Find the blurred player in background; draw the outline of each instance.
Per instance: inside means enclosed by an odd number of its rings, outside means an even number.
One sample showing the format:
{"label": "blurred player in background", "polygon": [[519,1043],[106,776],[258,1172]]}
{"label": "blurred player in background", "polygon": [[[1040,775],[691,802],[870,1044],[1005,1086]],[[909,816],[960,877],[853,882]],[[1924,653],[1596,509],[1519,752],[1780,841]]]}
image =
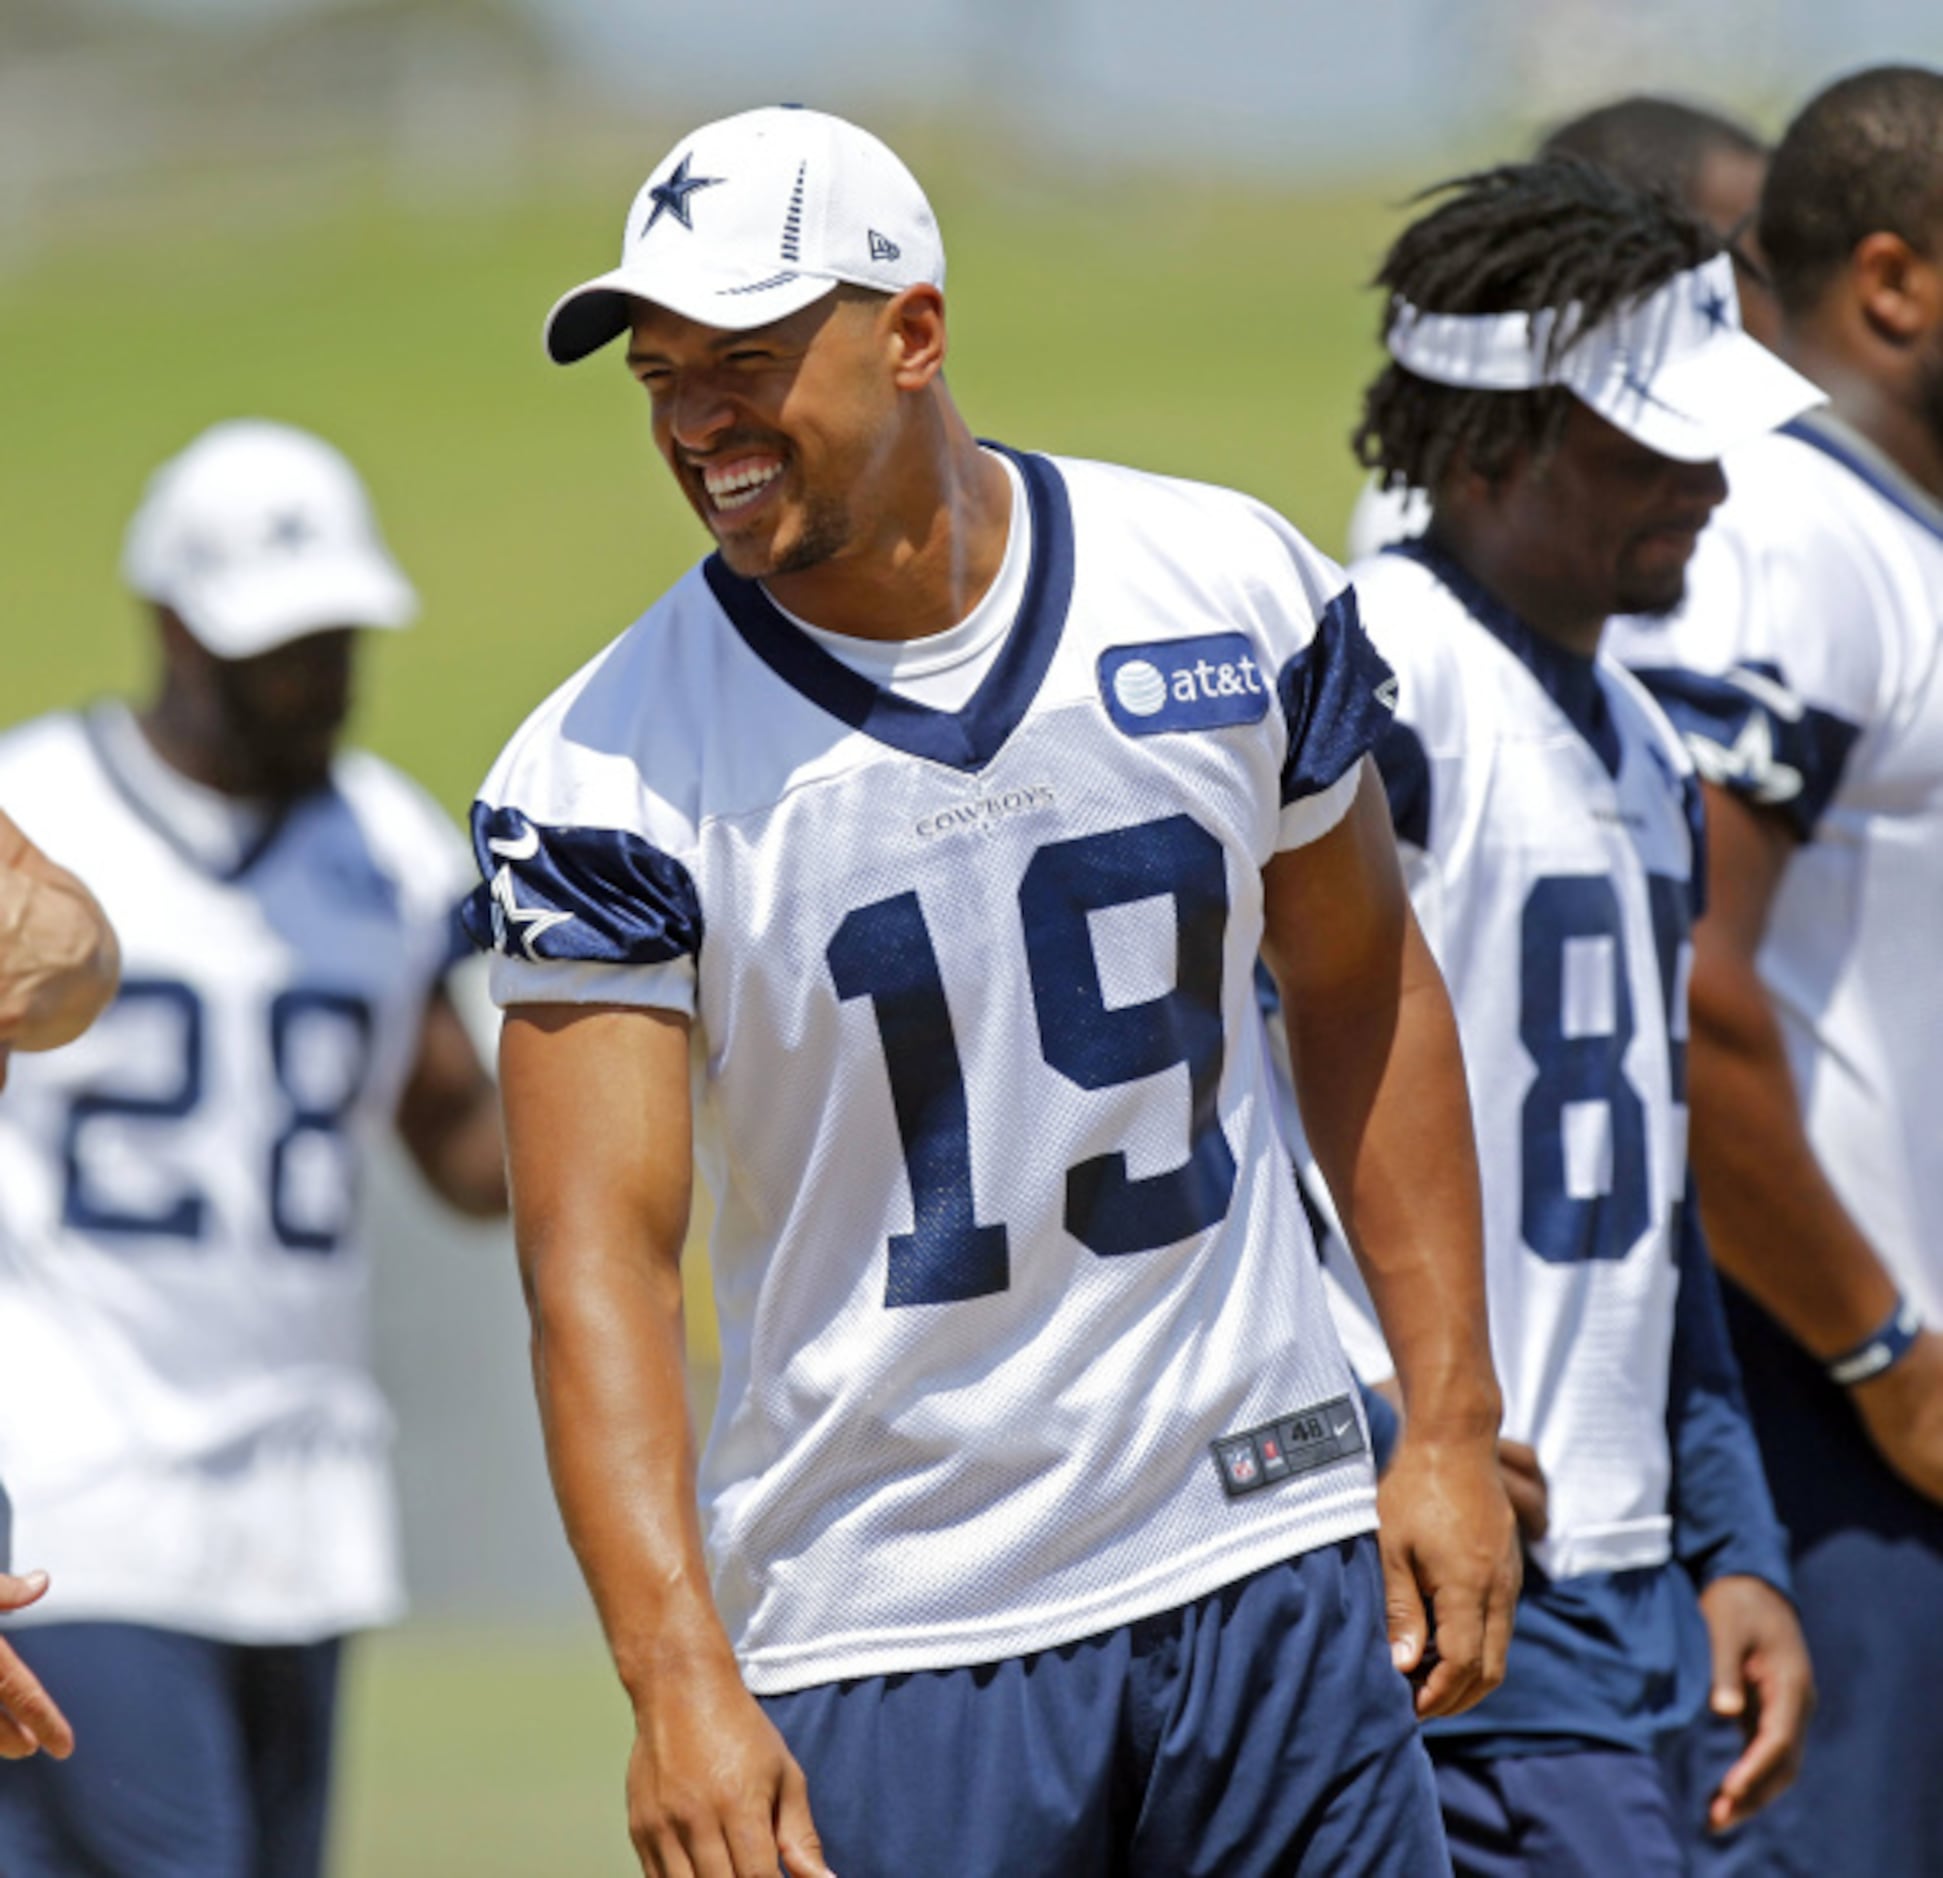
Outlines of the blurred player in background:
{"label": "blurred player in background", "polygon": [[85,1750],[67,1763],[32,1760],[0,1777],[0,1871],[151,1878],[305,1878],[319,1869],[341,1638],[397,1615],[401,1596],[387,1465],[388,1418],[366,1366],[367,1263],[354,1216],[358,1166],[377,1135],[393,1126],[442,1197],[481,1217],[506,1203],[495,1096],[441,982],[455,955],[453,907],[466,865],[455,831],[417,787],[373,757],[336,751],[350,700],[356,628],[404,626],[416,607],[348,463],[315,437],[271,424],[218,425],[157,473],[129,530],[123,571],[153,609],[162,676],[149,703],[46,717],[0,738],[0,791],[38,844],[93,882],[121,938],[124,976],[115,1004],[85,1038],[54,1056],[17,1057],[0,1112],[0,1453],[21,1552],[49,1570],[54,1588],[10,1633],[23,1658],[61,1693]]}
{"label": "blurred player in background", "polygon": [[[74,1040],[100,1013],[114,993],[119,974],[119,955],[114,933],[98,903],[81,882],[45,857],[5,813],[0,811],[0,1086],[4,1086],[9,1052],[51,1050]],[[72,1749],[72,1734],[62,1714],[8,1643],[0,1640],[0,1758],[19,1758],[43,1748],[61,1758]],[[45,1595],[46,1574],[8,1575],[11,1518],[4,1484],[0,1484],[0,1613],[22,1609]]]}
{"label": "blurred player in background", "polygon": [[1694,558],[1687,606],[1670,620],[1637,622],[1616,642],[1685,728],[1707,788],[1712,865],[1693,978],[1694,1159],[1706,1221],[1780,1513],[1793,1538],[1796,1589],[1823,1691],[1800,1785],[1719,1859],[1728,1871],[1911,1878],[1943,1868],[1943,1332],[1943,954],[1938,945],[1943,897],[1943,72],[1889,67],[1841,81],[1804,107],[1775,150],[1759,230],[1783,314],[1782,352],[1829,393],[1829,406],[1729,459],[1730,494]]}
{"label": "blurred player in background", "polygon": [[[1366,749],[1389,716],[1388,685],[1338,571],[1270,511],[1227,492],[978,445],[944,387],[943,248],[916,180],[875,137],[819,113],[767,109],[701,128],[658,165],[631,210],[621,267],[567,296],[548,322],[552,356],[571,362],[624,336],[659,447],[719,549],[534,715],[491,774],[475,813],[478,933],[492,941],[517,1218],[554,1482],[636,1712],[630,1822],[644,1868],[658,1874],[1051,1874],[1433,1874],[1447,1867],[1405,1670],[1422,1669],[1421,1710],[1450,1713],[1494,1684],[1517,1555],[1492,1456],[1498,1403],[1485,1349],[1470,1128],[1449,1005],[1411,918]],[[1410,1399],[1377,1545],[1367,1442],[1274,1138],[1250,972],[1267,930],[1315,1136],[1348,1206]],[[679,1261],[690,1212],[691,1126],[717,1202],[711,1256],[724,1342],[721,1398],[697,1485],[683,1394]],[[1442,1660],[1424,1662],[1428,1596]]]}
{"label": "blurred player in background", "polygon": [[1743,327],[1751,336],[1772,348],[1778,332],[1778,310],[1760,258],[1756,218],[1771,151],[1744,125],[1712,109],[1662,97],[1635,95],[1595,108],[1558,126],[1541,141],[1536,156],[1576,156],[1684,208],[1718,236],[1732,256]]}
{"label": "blurred player in background", "polygon": [[[1535,156],[1575,156],[1683,208],[1718,235],[1732,255],[1744,330],[1771,347],[1779,318],[1759,255],[1754,225],[1769,152],[1745,127],[1713,110],[1665,98],[1635,95],[1595,108],[1558,126],[1541,141]],[[1430,516],[1427,496],[1411,486],[1384,486],[1378,478],[1363,489],[1348,527],[1348,554],[1353,561],[1369,556],[1390,543],[1421,533]]]}
{"label": "blurred player in background", "polygon": [[1376,640],[1399,676],[1399,711],[1377,752],[1415,906],[1453,992],[1478,1122],[1493,1340],[1505,1388],[1507,1434],[1535,1447],[1548,1485],[1548,1528],[1533,1544],[1504,1686],[1473,1710],[1428,1726],[1455,1866],[1461,1874],[1680,1874],[1687,1840],[1657,1757],[1707,1700],[1743,1719],[1750,1739],[1710,1800],[1716,1826],[1746,1818],[1786,1783],[1798,1759],[1813,1686],[1788,1591],[1786,1552],[1737,1385],[1711,1269],[1686,1197],[1685,978],[1702,864],[1698,785],[1671,724],[1599,644],[1610,615],[1674,605],[1696,537],[1723,493],[1720,452],[1798,414],[1819,394],[1738,329],[1731,262],[1697,221],[1583,162],[1554,158],[1465,179],[1400,235],[1381,269],[1390,364],[1368,391],[1358,451],[1379,472],[1433,492],[1427,533],[1350,569]]}

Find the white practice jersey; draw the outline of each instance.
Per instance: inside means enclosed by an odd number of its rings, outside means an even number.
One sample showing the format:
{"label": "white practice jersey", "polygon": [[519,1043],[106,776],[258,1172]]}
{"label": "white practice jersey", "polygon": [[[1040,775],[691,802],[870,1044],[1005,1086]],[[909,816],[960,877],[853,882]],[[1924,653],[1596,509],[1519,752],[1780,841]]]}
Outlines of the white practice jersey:
{"label": "white practice jersey", "polygon": [[1614,646],[1651,686],[1685,733],[1702,776],[1788,817],[1801,843],[1782,876],[1759,962],[1785,1036],[1811,1142],[1846,1207],[1931,1324],[1943,1320],[1943,950],[1943,510],[1845,427],[1816,416],[1729,458],[1730,495],[1700,540],[1683,609],[1667,621],[1629,621]]}
{"label": "white practice jersey", "polygon": [[452,906],[471,872],[455,829],[414,784],[368,754],[340,758],[332,787],[299,803],[227,871],[198,861],[121,753],[140,735],[121,706],[48,717],[0,737],[0,802],[42,850],[87,881],[118,931],[125,973],[118,999],[84,1038],[59,1052],[13,1056],[0,1109],[0,1479],[12,1501],[15,1559],[50,1572],[54,1589],[16,1621],[121,1620],[239,1641],[304,1641],[387,1620],[402,1604],[388,1466],[389,1416],[367,1369],[367,1258],[356,1227],[357,1174],[364,1151],[390,1124],[418,1043],[427,993],[452,956]]}
{"label": "white practice jersey", "polygon": [[[1504,1433],[1535,1447],[1550,1484],[1549,1533],[1533,1553],[1550,1578],[1651,1567],[1670,1557],[1668,1384],[1678,1290],[1679,1211],[1686,1187],[1686,992],[1697,851],[1697,786],[1676,734],[1639,684],[1609,658],[1580,659],[1530,631],[1437,549],[1411,542],[1351,569],[1374,640],[1398,674],[1399,712],[1378,751],[1415,907],[1448,984],[1459,1022],[1479,1143],[1492,1340],[1505,1398]],[[1365,1336],[1367,1304],[1351,1267],[1332,1260]]]}
{"label": "white practice jersey", "polygon": [[1276,1133],[1250,976],[1262,933],[1262,867],[1338,822],[1387,709],[1386,683],[1338,570],[1270,512],[1239,496],[1103,466],[1024,457],[1032,562],[1005,647],[962,710],[935,710],[877,686],[817,646],[715,559],[693,572],[528,721],[489,778],[474,817],[500,1002],[610,1000],[692,1010],[699,1159],[716,1204],[711,1256],[724,1346],[721,1397],[699,1478],[716,1600],[751,1687],[766,1693],[854,1676],[1000,1659],[1128,1622],[1375,1523],[1365,1436]]}

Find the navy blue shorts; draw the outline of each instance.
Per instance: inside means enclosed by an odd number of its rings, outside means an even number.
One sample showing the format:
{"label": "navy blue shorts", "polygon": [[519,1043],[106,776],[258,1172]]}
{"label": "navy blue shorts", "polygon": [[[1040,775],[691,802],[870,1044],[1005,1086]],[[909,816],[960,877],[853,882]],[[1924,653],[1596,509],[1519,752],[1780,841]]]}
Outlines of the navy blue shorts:
{"label": "navy blue shorts", "polygon": [[76,1753],[65,1763],[38,1756],[0,1771],[0,1872],[15,1878],[314,1878],[322,1868],[340,1644],[336,1639],[305,1646],[240,1646],[140,1625],[75,1623],[20,1628],[8,1637],[75,1726]]}
{"label": "navy blue shorts", "polygon": [[1656,1760],[1646,1753],[1614,1748],[1489,1757],[1438,1752],[1436,1778],[1454,1870],[1460,1878],[1685,1878],[1688,1862],[1672,1799]]}
{"label": "navy blue shorts", "polygon": [[1181,1607],[1066,1646],[978,1667],[860,1679],[762,1699],[808,1777],[810,1803],[831,1867],[844,1878],[905,1878],[931,1872],[974,1878],[1429,1878],[1448,1872],[1429,1761],[1417,1733],[1408,1686],[1390,1663],[1377,1547],[1368,1537],[1316,1550]]}
{"label": "navy blue shorts", "polygon": [[1686,1813],[1702,1851],[1695,1868],[1713,1878],[1934,1878],[1943,1873],[1943,1512],[1907,1487],[1878,1458],[1846,1396],[1743,1293],[1723,1282],[1724,1299],[1777,1511],[1792,1535],[1795,1591],[1820,1693],[1798,1782],[1743,1830],[1710,1840],[1701,1828],[1706,1796],[1739,1749],[1738,1729],[1716,1721],[1704,1722],[1688,1743]]}

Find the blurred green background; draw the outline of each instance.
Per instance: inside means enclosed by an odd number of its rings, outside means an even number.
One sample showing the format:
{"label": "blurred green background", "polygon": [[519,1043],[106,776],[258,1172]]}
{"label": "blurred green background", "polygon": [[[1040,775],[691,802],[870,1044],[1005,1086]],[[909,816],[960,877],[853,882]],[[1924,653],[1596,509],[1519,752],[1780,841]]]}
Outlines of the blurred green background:
{"label": "blurred green background", "polygon": [[[358,737],[424,780],[456,812],[525,710],[619,630],[704,548],[701,534],[651,450],[643,402],[614,356],[562,373],[540,357],[538,321],[557,292],[608,263],[627,198],[666,138],[652,131],[550,188],[484,209],[402,204],[375,176],[276,212],[195,181],[122,201],[83,237],[57,241],[0,281],[0,722],[147,682],[146,624],[116,574],[121,531],[150,468],[216,417],[254,413],[312,426],[345,448],[370,480],[387,533],[426,602],[416,631],[373,639],[363,678]],[[1322,196],[1130,182],[1059,190],[942,146],[918,157],[948,235],[954,390],[976,428],[1019,445],[1106,457],[1242,486],[1270,500],[1334,550],[1359,479],[1344,442],[1374,353],[1368,278],[1399,188]],[[343,1878],[576,1878],[634,1870],[621,1822],[627,1714],[590,1623],[443,1612],[359,1645],[351,1660],[334,1870]],[[690,1294],[700,1370],[713,1354],[700,1260]]]}
{"label": "blurred green background", "polygon": [[[372,188],[362,200],[213,241],[174,210],[52,254],[0,286],[0,466],[7,531],[0,566],[6,720],[144,680],[145,636],[116,575],[120,534],[149,469],[219,415],[258,414],[313,427],[345,448],[370,481],[388,534],[426,602],[420,630],[370,648],[360,736],[425,780],[456,812],[522,713],[632,619],[706,544],[651,450],[643,404],[614,352],[565,373],[543,362],[538,323],[556,294],[609,262],[637,170],[615,165],[604,186],[498,213],[412,214]],[[1357,480],[1345,446],[1361,381],[1374,360],[1367,278],[1386,224],[1380,191],[1328,198],[1121,186],[1092,196],[973,186],[961,171],[926,169],[951,248],[952,383],[975,428],[1014,444],[1110,458],[1243,486],[1282,508],[1327,547],[1335,547]]]}

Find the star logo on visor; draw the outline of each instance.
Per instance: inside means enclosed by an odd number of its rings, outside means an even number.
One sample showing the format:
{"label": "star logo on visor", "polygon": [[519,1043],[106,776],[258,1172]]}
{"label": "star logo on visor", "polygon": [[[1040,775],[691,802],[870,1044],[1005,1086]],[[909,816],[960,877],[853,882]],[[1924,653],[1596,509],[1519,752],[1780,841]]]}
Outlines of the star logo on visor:
{"label": "star logo on visor", "polygon": [[1656,407],[1686,421],[1691,421],[1687,414],[1657,395],[1654,391],[1651,384],[1638,367],[1628,364],[1622,380],[1622,388],[1634,394],[1642,403]]}
{"label": "star logo on visor", "polygon": [[692,231],[690,197],[700,190],[717,185],[726,179],[691,176],[692,152],[682,156],[667,180],[651,187],[650,194],[654,207],[641,232],[644,239],[664,214],[668,214],[683,227]]}

